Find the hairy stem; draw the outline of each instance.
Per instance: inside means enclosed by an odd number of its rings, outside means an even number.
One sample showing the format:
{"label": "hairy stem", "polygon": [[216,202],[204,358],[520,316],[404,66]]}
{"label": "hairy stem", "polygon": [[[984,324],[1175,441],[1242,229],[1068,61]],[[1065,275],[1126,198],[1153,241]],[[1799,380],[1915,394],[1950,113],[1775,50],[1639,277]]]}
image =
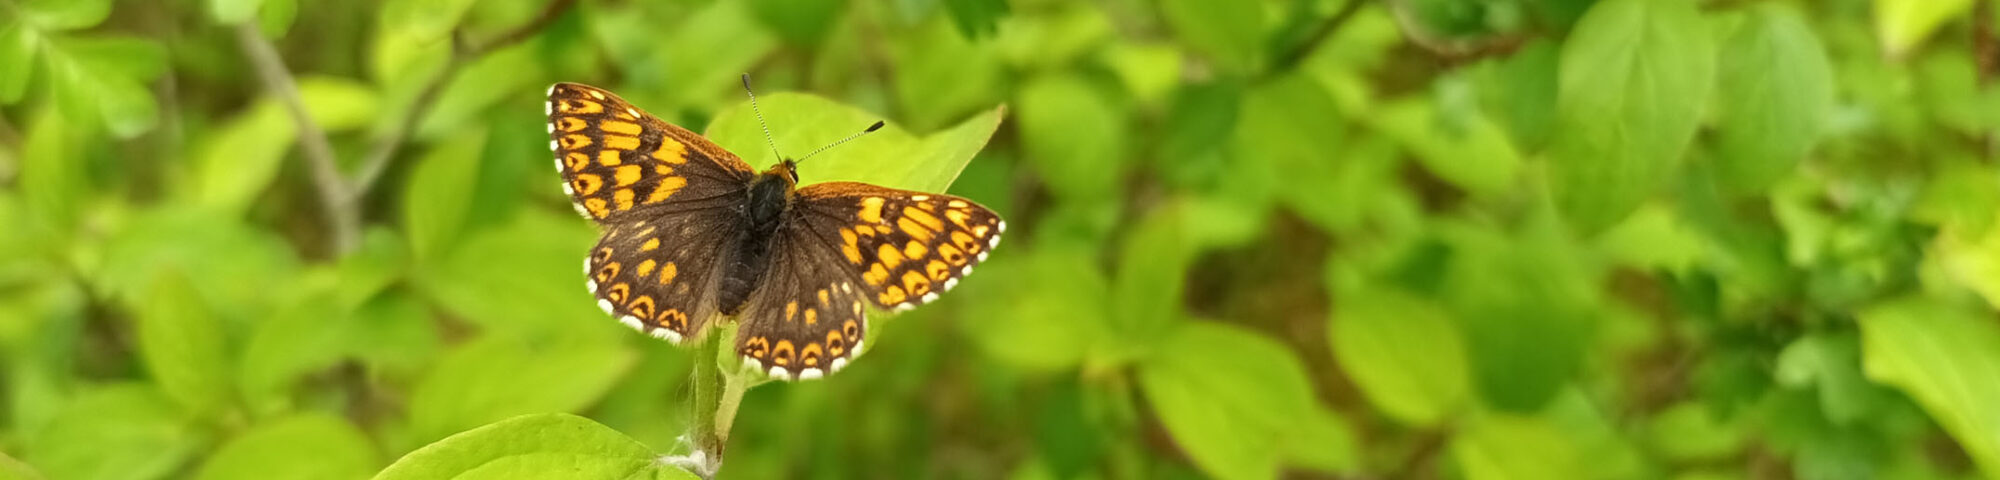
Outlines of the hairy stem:
{"label": "hairy stem", "polygon": [[764,380],[756,373],[741,370],[733,351],[725,346],[733,344],[734,328],[729,326],[701,339],[692,352],[690,413],[687,440],[692,450],[684,457],[669,457],[671,462],[705,478],[712,478],[720,468],[738,406],[745,392]]}

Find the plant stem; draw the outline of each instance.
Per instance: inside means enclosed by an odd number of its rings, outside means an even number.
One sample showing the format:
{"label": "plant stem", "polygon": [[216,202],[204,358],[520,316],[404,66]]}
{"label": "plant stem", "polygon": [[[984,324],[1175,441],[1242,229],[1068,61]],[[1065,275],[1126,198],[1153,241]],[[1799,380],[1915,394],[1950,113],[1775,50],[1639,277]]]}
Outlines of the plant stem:
{"label": "plant stem", "polygon": [[741,371],[733,351],[724,347],[733,343],[735,327],[723,327],[713,334],[704,336],[692,351],[693,363],[691,370],[691,416],[687,438],[691,450],[685,457],[675,456],[666,460],[705,478],[712,478],[719,469],[738,407],[745,392],[763,381],[756,374]]}
{"label": "plant stem", "polygon": [[276,49],[263,35],[255,22],[242,22],[235,27],[240,47],[250,60],[266,88],[272,92],[286,108],[295,123],[299,143],[307,160],[322,206],[326,213],[336,252],[343,254],[350,251],[358,243],[360,226],[359,213],[355,204],[347,193],[349,187],[337,167],[334,154],[324,130],[317,126],[303,102],[293,78]]}

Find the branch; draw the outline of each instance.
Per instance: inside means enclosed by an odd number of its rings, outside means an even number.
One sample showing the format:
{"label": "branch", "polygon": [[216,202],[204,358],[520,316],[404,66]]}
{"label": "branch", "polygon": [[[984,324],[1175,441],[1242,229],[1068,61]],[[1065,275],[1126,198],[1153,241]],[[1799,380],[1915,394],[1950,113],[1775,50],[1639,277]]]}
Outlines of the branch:
{"label": "branch", "polygon": [[319,127],[306,109],[293,78],[285,66],[275,47],[262,34],[255,22],[242,22],[235,27],[240,47],[249,58],[266,89],[276,96],[292,116],[297,129],[297,138],[308,164],[338,252],[347,253],[357,244],[359,232],[359,213],[347,194],[348,188],[337,167],[335,156],[324,130]]}
{"label": "branch", "polygon": [[[1977,0],[1972,12],[1973,22],[1972,40],[1978,87],[1982,91],[1993,87],[1996,80],[2000,75],[2000,38],[1996,38],[1995,23],[2000,23],[1995,16],[1993,0]],[[1996,145],[1995,132],[1989,130],[1981,136],[1984,157],[1991,160],[1999,153],[2000,145]]]}
{"label": "branch", "polygon": [[365,195],[381,176],[401,146],[434,104],[448,81],[466,64],[494,51],[526,40],[545,28],[574,4],[577,0],[554,0],[546,5],[536,17],[483,43],[469,44],[460,32],[453,32],[452,53],[443,68],[420,90],[393,129],[374,145],[353,182],[352,198],[359,198]]}

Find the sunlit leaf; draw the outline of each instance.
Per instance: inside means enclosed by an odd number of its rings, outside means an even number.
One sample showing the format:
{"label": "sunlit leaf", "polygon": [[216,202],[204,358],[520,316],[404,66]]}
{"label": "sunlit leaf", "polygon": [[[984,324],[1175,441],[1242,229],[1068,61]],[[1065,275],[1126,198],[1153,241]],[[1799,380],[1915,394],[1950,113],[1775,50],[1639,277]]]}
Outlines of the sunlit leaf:
{"label": "sunlit leaf", "polygon": [[201,466],[194,478],[201,480],[340,480],[361,478],[370,475],[378,465],[378,453],[364,432],[343,418],[319,413],[306,413],[263,421],[220,446]]}
{"label": "sunlit leaf", "polygon": [[1579,456],[1578,445],[1543,419],[1502,415],[1481,416],[1452,438],[1450,449],[1451,457],[1469,480],[1509,480],[1579,478],[1587,471],[1590,459]]}
{"label": "sunlit leaf", "polygon": [[10,21],[0,25],[0,104],[10,104],[21,100],[35,71],[35,53],[41,38],[24,22]]}
{"label": "sunlit leaf", "polygon": [[232,25],[245,21],[257,14],[259,7],[263,0],[207,0],[208,12],[211,18],[220,24]]}
{"label": "sunlit leaf", "polygon": [[1287,442],[1299,440],[1299,418],[1313,413],[1311,387],[1304,367],[1288,349],[1271,339],[1235,327],[1212,322],[1190,322],[1173,333],[1155,356],[1146,359],[1139,373],[1139,385],[1177,445],[1207,474],[1223,479],[1258,479],[1275,477],[1286,458]]}
{"label": "sunlit leaf", "polygon": [[[831,181],[853,181],[928,192],[944,191],[988,140],[1001,121],[1004,110],[994,109],[974,116],[951,128],[919,138],[887,118],[812,95],[781,93],[758,97],[778,148],[792,159],[858,132],[878,121],[887,121],[882,128],[812,158],[799,166],[802,185]],[[760,170],[776,163],[747,102],[720,112],[707,129],[709,138],[745,159],[752,166]]]}
{"label": "sunlit leaf", "polygon": [[1723,42],[1730,54],[1719,56],[1717,94],[1717,170],[1722,184],[1737,192],[1754,192],[1765,188],[1799,162],[1819,139],[1825,121],[1833,107],[1833,73],[1823,47],[1799,13],[1781,4],[1763,4],[1753,10],[1744,23]]}
{"label": "sunlit leaf", "polygon": [[1901,56],[1915,48],[1946,22],[1955,19],[1967,19],[1973,0],[1873,0],[1875,30],[1880,39],[1881,46],[1890,56]]}
{"label": "sunlit leaf", "polygon": [[26,21],[42,30],[53,31],[71,30],[94,26],[100,23],[109,16],[112,5],[111,0],[25,0],[19,3],[18,8]]}
{"label": "sunlit leaf", "polygon": [[1563,46],[1559,77],[1557,134],[1548,153],[1550,186],[1557,205],[1572,224],[1586,231],[1598,231],[1624,217],[1669,180],[1694,134],[1713,83],[1715,59],[1711,38],[1694,3],[1673,1],[1607,0],[1592,7]]}
{"label": "sunlit leaf", "polygon": [[1931,300],[1905,299],[1869,308],[1860,315],[1863,366],[1868,378],[1891,386],[1907,394],[1944,428],[1987,475],[2000,475],[2000,438],[1990,426],[2000,424],[2000,330],[1991,320],[1991,313],[1976,313],[1968,309]]}
{"label": "sunlit leaf", "polygon": [[1124,121],[1117,113],[1117,107],[1082,77],[1062,75],[1038,78],[1023,86],[1019,94],[1020,131],[1027,160],[1040,171],[1044,180],[1055,194],[1072,200],[1101,200],[1117,192],[1127,143]]}
{"label": "sunlit leaf", "polygon": [[1336,292],[1338,304],[1329,332],[1335,357],[1371,403],[1394,419],[1416,426],[1436,425],[1465,404],[1470,392],[1464,342],[1457,326],[1437,307],[1394,290],[1354,288]]}
{"label": "sunlit leaf", "polygon": [[441,255],[459,235],[472,204],[473,196],[482,163],[481,151],[485,141],[483,131],[456,137],[435,147],[419,160],[405,187],[402,209],[405,229],[409,237],[413,254],[421,259]]}
{"label": "sunlit leaf", "polygon": [[211,413],[233,399],[234,390],[228,380],[228,352],[222,324],[205,304],[203,299],[189,284],[190,278],[170,273],[153,281],[138,313],[137,334],[138,345],[148,371],[161,390],[184,407],[198,413]]}
{"label": "sunlit leaf", "polygon": [[1242,74],[1252,72],[1263,64],[1260,54],[1263,50],[1267,34],[1264,10],[1234,3],[1199,0],[1164,0],[1159,3],[1161,15],[1183,43],[1202,53],[1225,71]]}
{"label": "sunlit leaf", "polygon": [[78,394],[41,430],[30,435],[21,451],[22,459],[52,479],[107,480],[145,480],[165,477],[195,457],[204,440],[181,419],[181,411],[170,398],[149,387],[124,384],[96,388]]}
{"label": "sunlit leaf", "polygon": [[416,439],[426,441],[489,422],[527,413],[578,411],[600,398],[634,363],[636,356],[630,351],[612,344],[579,344],[532,346],[525,342],[500,335],[489,335],[458,347],[444,356],[410,393],[409,412]]}
{"label": "sunlit leaf", "polygon": [[618,432],[585,418],[557,413],[515,417],[454,435],[406,455],[378,474],[375,480],[426,480],[444,478],[552,478],[697,479],[695,475],[659,463],[653,450]]}

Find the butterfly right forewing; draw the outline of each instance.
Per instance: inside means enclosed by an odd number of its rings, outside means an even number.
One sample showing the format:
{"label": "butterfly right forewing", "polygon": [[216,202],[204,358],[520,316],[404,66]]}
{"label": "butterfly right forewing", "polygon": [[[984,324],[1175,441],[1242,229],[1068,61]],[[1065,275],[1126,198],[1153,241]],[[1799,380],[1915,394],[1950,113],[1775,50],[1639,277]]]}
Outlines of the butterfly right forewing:
{"label": "butterfly right forewing", "polygon": [[564,186],[579,212],[605,226],[697,209],[729,206],[737,200],[755,174],[741,159],[700,136],[648,114],[607,91],[581,84],[559,83],[550,88],[547,106],[550,146],[556,155],[555,166],[563,176]]}

